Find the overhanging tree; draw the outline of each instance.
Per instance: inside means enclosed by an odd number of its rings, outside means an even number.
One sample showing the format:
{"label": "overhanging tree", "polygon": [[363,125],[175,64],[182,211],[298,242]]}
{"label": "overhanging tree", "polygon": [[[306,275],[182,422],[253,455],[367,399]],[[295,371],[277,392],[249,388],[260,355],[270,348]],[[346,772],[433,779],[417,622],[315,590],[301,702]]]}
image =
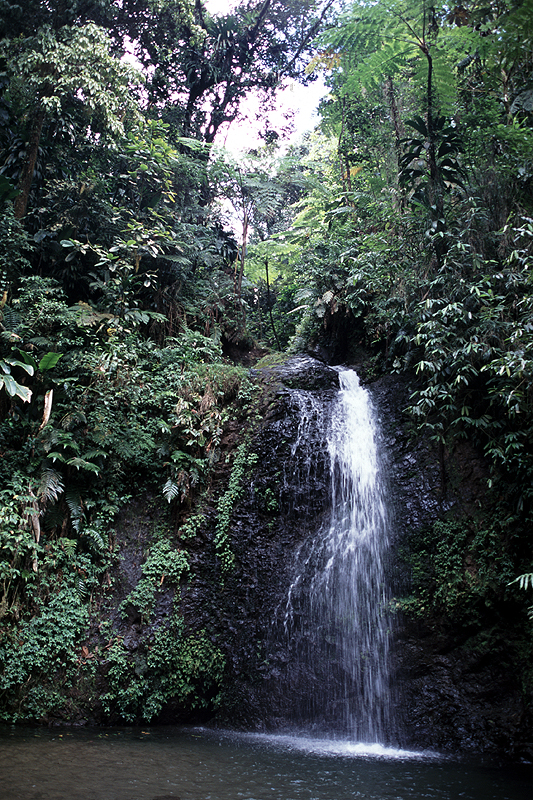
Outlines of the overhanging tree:
{"label": "overhanging tree", "polygon": [[147,72],[147,89],[150,103],[165,107],[165,118],[176,126],[179,133],[202,138],[209,143],[213,142],[221,126],[236,119],[243,99],[252,92],[258,92],[264,97],[272,97],[287,78],[305,79],[304,70],[314,46],[313,40],[328,18],[335,0],[264,0],[242,3],[230,13],[223,15],[210,15],[201,0],[166,0],[156,3],[149,0],[125,0],[117,7],[113,33],[117,40],[126,37],[134,43],[135,54]]}
{"label": "overhanging tree", "polygon": [[33,36],[4,41],[2,54],[6,61],[10,79],[7,95],[24,123],[25,145],[18,176],[19,193],[14,202],[15,216],[21,218],[26,212],[38,154],[44,122],[47,117],[60,117],[69,103],[76,102],[83,106],[86,135],[96,139],[109,133],[120,136],[124,130],[124,118],[128,112],[135,113],[135,106],[132,100],[132,89],[138,85],[139,79],[134,70],[110,54],[110,42],[104,31],[92,23],[81,27],[63,27],[56,31],[46,25]]}

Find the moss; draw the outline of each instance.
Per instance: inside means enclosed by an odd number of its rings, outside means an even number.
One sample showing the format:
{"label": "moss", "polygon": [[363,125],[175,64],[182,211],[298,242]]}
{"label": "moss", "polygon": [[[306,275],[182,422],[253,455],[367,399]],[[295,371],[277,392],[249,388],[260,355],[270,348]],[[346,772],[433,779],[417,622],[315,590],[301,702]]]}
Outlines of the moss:
{"label": "moss", "polygon": [[255,365],[257,369],[269,368],[285,364],[291,356],[286,353],[273,352],[266,355],[261,358]]}

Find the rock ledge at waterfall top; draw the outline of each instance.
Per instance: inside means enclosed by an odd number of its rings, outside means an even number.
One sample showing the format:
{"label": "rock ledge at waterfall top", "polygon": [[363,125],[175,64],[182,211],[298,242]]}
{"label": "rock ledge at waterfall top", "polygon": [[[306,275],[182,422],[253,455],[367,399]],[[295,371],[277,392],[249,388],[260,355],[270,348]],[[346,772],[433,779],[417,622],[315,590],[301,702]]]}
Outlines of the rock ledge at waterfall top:
{"label": "rock ledge at waterfall top", "polygon": [[339,387],[339,380],[337,371],[331,367],[312,357],[305,355],[298,355],[274,359],[268,357],[259,362],[251,372],[262,377],[269,373],[281,382],[286,388],[312,391],[327,389],[334,389]]}

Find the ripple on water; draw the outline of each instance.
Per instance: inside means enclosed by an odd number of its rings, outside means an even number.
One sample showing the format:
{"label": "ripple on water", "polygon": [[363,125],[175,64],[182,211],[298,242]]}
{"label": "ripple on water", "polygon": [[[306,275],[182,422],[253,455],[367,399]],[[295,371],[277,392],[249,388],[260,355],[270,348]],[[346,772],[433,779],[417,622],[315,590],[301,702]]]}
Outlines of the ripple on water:
{"label": "ripple on water", "polygon": [[0,800],[179,800],[362,800],[531,800],[531,784],[525,777],[478,764],[462,763],[437,755],[338,740],[315,739],[305,736],[249,734],[186,728],[165,727],[140,729],[106,729],[64,732],[41,730],[0,730]]}

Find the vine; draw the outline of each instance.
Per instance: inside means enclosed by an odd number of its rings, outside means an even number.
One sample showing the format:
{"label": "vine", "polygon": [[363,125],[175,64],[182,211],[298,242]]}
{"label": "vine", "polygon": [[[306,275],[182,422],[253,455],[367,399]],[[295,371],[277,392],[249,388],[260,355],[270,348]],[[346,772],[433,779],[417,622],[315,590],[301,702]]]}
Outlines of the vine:
{"label": "vine", "polygon": [[244,492],[243,479],[250,467],[257,463],[258,457],[255,453],[249,453],[249,442],[245,441],[237,448],[233,463],[228,487],[217,503],[217,523],[214,540],[216,553],[221,562],[223,574],[229,572],[233,567],[235,558],[231,549],[230,526],[232,511]]}
{"label": "vine", "polygon": [[122,603],[120,607],[123,617],[127,616],[127,606],[133,606],[138,609],[143,617],[148,621],[153,609],[157,590],[162,588],[164,584],[178,586],[181,580],[189,576],[190,572],[187,557],[183,551],[174,549],[172,543],[167,540],[160,540],[153,545],[150,553],[142,567],[142,576],[134,590],[130,594]]}
{"label": "vine", "polygon": [[225,664],[224,658],[219,648],[212,643],[203,630],[194,634],[186,635],[184,620],[178,615],[173,615],[168,625],[161,625],[152,636],[146,649],[133,654],[129,652],[120,638],[116,639],[106,656],[107,672],[107,690],[101,697],[103,710],[110,716],[116,715],[125,722],[150,721],[160,713],[166,702],[172,700],[190,708],[218,707],[221,699],[220,690]]}

